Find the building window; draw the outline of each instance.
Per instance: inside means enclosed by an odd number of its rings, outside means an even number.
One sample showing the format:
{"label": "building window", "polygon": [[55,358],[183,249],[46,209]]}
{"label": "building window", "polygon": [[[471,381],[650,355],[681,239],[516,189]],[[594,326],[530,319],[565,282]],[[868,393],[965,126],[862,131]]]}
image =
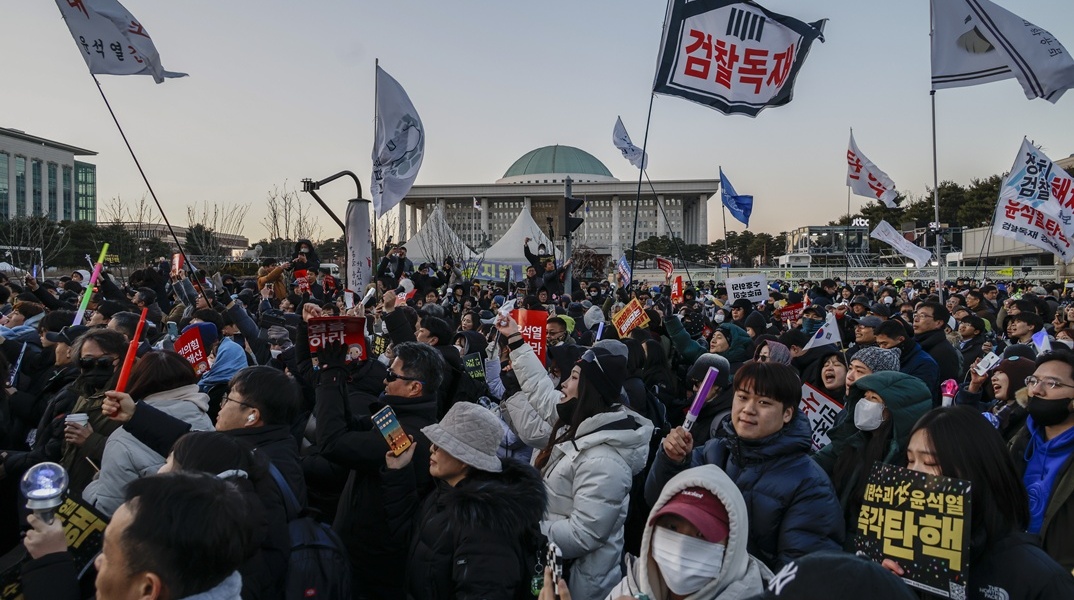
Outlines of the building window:
{"label": "building window", "polygon": [[58,165],[55,163],[48,163],[47,167],[48,183],[47,191],[48,197],[48,213],[53,219],[59,221],[57,201],[58,196],[57,185],[57,173]]}
{"label": "building window", "polygon": [[9,155],[5,153],[0,153],[0,218],[6,218],[8,214],[9,198]]}
{"label": "building window", "polygon": [[96,182],[95,165],[75,161],[76,191],[77,220],[96,223]]}
{"label": "building window", "polygon": [[72,184],[73,168],[67,164],[62,167],[62,181],[63,213],[66,220],[75,220],[72,201],[73,196],[72,191]]}
{"label": "building window", "polygon": [[15,201],[16,211],[15,216],[20,217],[26,215],[26,157],[16,156],[15,161],[16,195]]}
{"label": "building window", "polygon": [[42,162],[39,160],[31,160],[32,186],[32,207],[34,216],[41,216],[43,210],[42,177]]}

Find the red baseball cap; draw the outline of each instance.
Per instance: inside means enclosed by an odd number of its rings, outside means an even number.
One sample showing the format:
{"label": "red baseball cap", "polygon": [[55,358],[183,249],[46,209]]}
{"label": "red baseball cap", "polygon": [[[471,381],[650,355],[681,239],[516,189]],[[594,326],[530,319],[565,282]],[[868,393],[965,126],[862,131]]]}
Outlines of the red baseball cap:
{"label": "red baseball cap", "polygon": [[658,518],[667,514],[673,514],[687,520],[697,528],[706,541],[713,542],[720,542],[727,538],[729,531],[729,516],[726,508],[720,499],[708,489],[699,487],[693,487],[682,490],[676,494],[650,518],[649,525],[653,525]]}

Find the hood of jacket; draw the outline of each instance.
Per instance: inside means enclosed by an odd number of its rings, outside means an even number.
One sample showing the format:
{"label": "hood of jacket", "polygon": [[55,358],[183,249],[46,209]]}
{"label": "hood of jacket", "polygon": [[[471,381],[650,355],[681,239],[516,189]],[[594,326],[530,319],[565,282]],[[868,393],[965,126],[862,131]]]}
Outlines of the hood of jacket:
{"label": "hood of jacket", "polygon": [[483,335],[476,331],[469,330],[457,333],[456,336],[461,335],[465,338],[467,345],[467,354],[479,353],[484,361],[487,357],[486,349],[488,344]]}
{"label": "hood of jacket", "polygon": [[728,341],[730,347],[721,353],[732,365],[744,362],[751,358],[751,354],[752,340],[744,329],[732,323],[724,323],[717,328],[724,334]]}
{"label": "hood of jacket", "polygon": [[752,328],[757,335],[759,335],[765,332],[767,328],[767,322],[763,313],[753,310],[745,318],[743,322],[744,326]]}
{"label": "hood of jacket", "polygon": [[587,329],[593,329],[600,323],[605,322],[604,314],[599,306],[594,305],[588,309],[583,316],[583,322]]}
{"label": "hood of jacket", "polygon": [[37,346],[41,346],[40,334],[36,327],[28,324],[24,324],[11,328],[0,326],[0,336],[7,340],[17,341],[16,342],[32,344]]}
{"label": "hood of jacket", "polygon": [[244,349],[228,337],[223,337],[217,347],[213,366],[204,374],[199,382],[203,389],[214,384],[228,382],[235,373],[248,366],[246,354]]}
{"label": "hood of jacket", "polygon": [[163,408],[165,405],[185,402],[189,403],[198,409],[201,413],[207,413],[209,406],[209,398],[206,394],[201,392],[197,383],[148,395],[140,400],[158,408]]}
{"label": "hood of jacket", "polygon": [[[729,533],[722,567],[719,576],[687,598],[694,599],[704,599],[717,598],[733,586],[742,587],[742,594],[728,594],[729,597],[748,597],[763,591],[764,581],[771,578],[771,572],[761,563],[749,555],[747,549],[748,543],[749,521],[745,500],[734,482],[716,465],[705,465],[681,472],[666,484],[649,514],[649,520],[677,493],[690,487],[701,487],[707,489],[719,498],[727,510],[729,519]],[[654,526],[647,521],[643,534],[640,555],[636,565],[638,583],[642,591],[655,600],[667,598],[667,591],[660,577],[656,562],[651,557],[652,534]]]}
{"label": "hood of jacket", "polygon": [[501,459],[502,469],[501,473],[477,472],[454,487],[448,497],[454,522],[478,525],[512,537],[535,528],[543,516],[546,508],[546,488],[539,472],[533,466],[511,459]]}
{"label": "hood of jacket", "polygon": [[900,450],[904,451],[908,444],[912,428],[919,418],[932,409],[932,394],[927,385],[916,377],[896,371],[886,371],[871,374],[861,378],[854,382],[849,392],[845,406],[848,415],[847,422],[853,426],[853,416],[856,404],[864,397],[866,391],[872,391],[881,396],[893,422],[893,440],[897,443]]}
{"label": "hood of jacket", "polygon": [[186,597],[185,600],[233,600],[240,597],[242,589],[242,578],[239,572],[235,571],[216,586],[203,592]]}
{"label": "hood of jacket", "polygon": [[633,475],[640,473],[647,463],[649,450],[648,444],[654,428],[650,421],[638,414],[624,407],[616,411],[601,413],[582,421],[573,442],[567,441],[560,444],[570,459],[587,449],[600,445],[605,445],[617,452],[630,467]]}

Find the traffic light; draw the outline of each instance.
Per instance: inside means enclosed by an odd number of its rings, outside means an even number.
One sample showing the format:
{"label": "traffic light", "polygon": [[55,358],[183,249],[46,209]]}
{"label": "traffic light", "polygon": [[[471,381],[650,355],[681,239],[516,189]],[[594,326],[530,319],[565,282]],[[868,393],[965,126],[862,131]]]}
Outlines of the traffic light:
{"label": "traffic light", "polygon": [[562,231],[564,235],[569,235],[579,228],[583,223],[584,219],[582,218],[571,216],[583,206],[584,200],[571,197],[564,197],[564,206]]}

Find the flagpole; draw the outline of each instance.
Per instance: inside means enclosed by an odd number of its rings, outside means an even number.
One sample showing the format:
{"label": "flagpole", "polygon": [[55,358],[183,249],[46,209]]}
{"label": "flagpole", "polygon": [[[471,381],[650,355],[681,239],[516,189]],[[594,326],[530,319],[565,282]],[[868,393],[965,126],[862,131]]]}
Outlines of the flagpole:
{"label": "flagpole", "polygon": [[846,257],[847,259],[844,277],[844,283],[849,285],[849,265],[850,261],[849,256],[849,231],[851,224],[851,188],[848,184],[847,189],[847,225],[846,225],[844,242]]}
{"label": "flagpole", "polygon": [[[374,147],[376,146],[378,137],[379,120],[378,109],[378,82],[377,72],[379,69],[379,58],[375,58],[374,81]],[[373,241],[372,256],[379,266],[379,260],[375,259],[378,248],[377,231],[377,216],[376,207],[373,207],[372,230],[372,239]],[[402,218],[404,209],[400,208],[400,219]]]}
{"label": "flagpole", "polygon": [[[635,270],[637,254],[636,247],[638,217],[640,208],[640,195],[644,174],[644,170],[639,167],[639,175],[635,203],[635,211],[632,236],[631,253],[631,274],[633,281],[633,274]],[[647,150],[647,143],[655,94],[651,92],[642,150],[642,164],[645,165],[645,158]]]}
{"label": "flagpole", "polygon": [[941,250],[939,204],[938,181],[937,143],[936,126],[936,113],[935,90],[930,91],[931,104],[932,126],[932,145],[934,180],[934,190],[933,194],[936,231],[935,251],[937,264],[937,291],[940,303],[944,303],[943,277],[942,272],[944,260],[941,254]]}
{"label": "flagpole", "polygon": [[[176,246],[186,265],[193,266],[180,243],[176,234],[151,185],[116,115],[96,75],[90,73],[109,112],[143,180],[161,215]],[[209,306],[213,304],[199,282],[198,288]]]}

